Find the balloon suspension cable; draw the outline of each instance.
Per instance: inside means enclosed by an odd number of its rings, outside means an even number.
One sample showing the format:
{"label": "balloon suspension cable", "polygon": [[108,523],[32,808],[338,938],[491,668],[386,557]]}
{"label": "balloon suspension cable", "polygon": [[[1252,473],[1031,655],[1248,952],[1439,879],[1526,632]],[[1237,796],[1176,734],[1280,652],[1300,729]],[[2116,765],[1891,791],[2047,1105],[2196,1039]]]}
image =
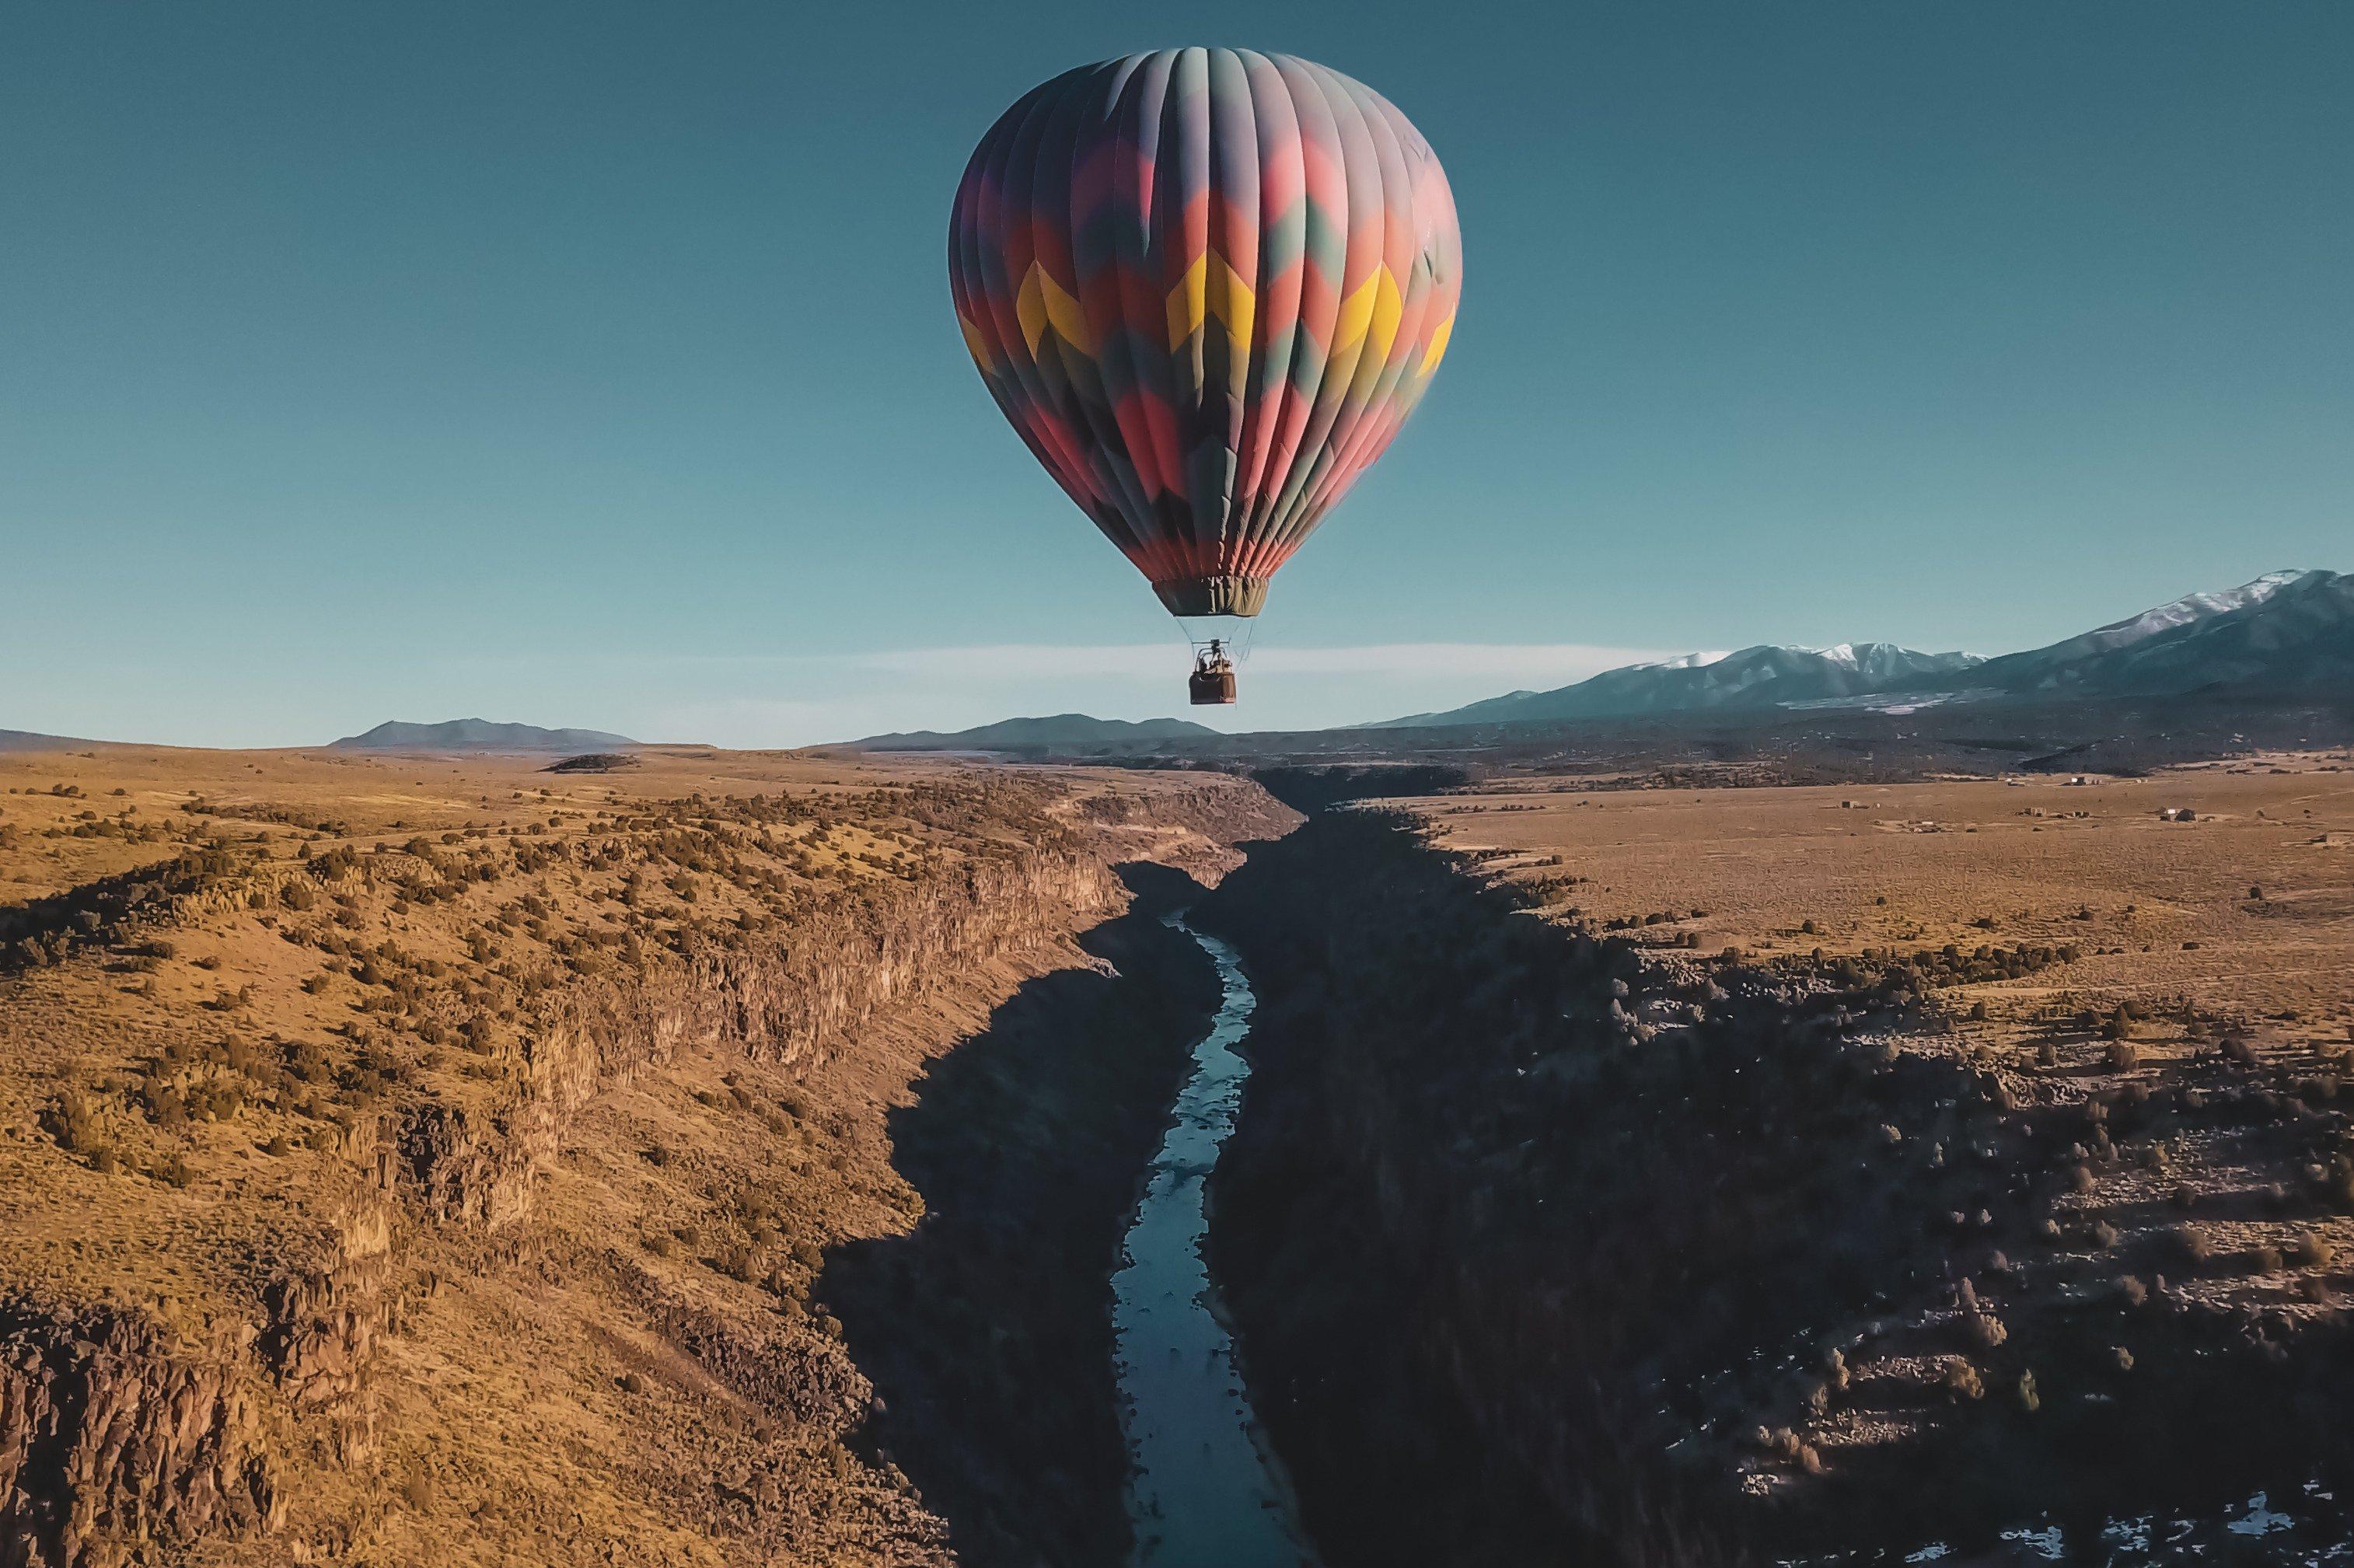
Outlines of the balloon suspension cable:
{"label": "balloon suspension cable", "polygon": [[1230,661],[1238,666],[1247,662],[1255,639],[1257,618],[1239,618],[1239,627],[1234,633],[1223,629],[1206,630],[1200,622],[1215,629],[1218,622],[1237,618],[1194,618],[1172,617],[1190,650],[1196,653],[1204,652],[1214,641]]}

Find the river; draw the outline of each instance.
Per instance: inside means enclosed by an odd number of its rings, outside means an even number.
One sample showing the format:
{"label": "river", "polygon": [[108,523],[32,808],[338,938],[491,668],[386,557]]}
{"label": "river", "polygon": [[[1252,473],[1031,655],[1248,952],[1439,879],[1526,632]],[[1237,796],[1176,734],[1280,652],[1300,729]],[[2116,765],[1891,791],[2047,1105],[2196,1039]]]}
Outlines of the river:
{"label": "river", "polygon": [[1234,1125],[1249,1065],[1235,1048],[1248,1027],[1256,999],[1233,949],[1187,925],[1180,913],[1165,919],[1201,944],[1216,966],[1222,987],[1222,1005],[1194,1053],[1194,1069],[1182,1087],[1126,1242],[1124,1265],[1114,1279],[1114,1314],[1125,1427],[1134,1467],[1129,1503],[1140,1568],[1299,1568],[1315,1561],[1299,1533],[1280,1469],[1264,1446],[1235,1365],[1234,1348],[1204,1257],[1206,1178]]}

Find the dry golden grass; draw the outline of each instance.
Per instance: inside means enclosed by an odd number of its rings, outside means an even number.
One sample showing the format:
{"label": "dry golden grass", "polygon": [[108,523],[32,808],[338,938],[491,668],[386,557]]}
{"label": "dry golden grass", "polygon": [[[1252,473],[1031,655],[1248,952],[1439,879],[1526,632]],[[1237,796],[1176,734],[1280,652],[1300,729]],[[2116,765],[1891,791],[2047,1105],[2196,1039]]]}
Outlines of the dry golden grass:
{"label": "dry golden grass", "polygon": [[[1677,917],[1628,933],[1655,942],[1689,931],[1703,953],[1734,945],[1761,957],[1867,949],[2069,944],[2085,954],[2063,974],[2068,990],[2108,1001],[2187,1001],[2261,1018],[2291,1009],[2310,1022],[2354,1017],[2354,771],[2337,758],[2303,757],[2072,784],[2056,778],[1819,788],[1651,790],[1516,784],[1461,799],[1405,803],[1426,812],[1448,848],[1509,850],[1490,868],[1515,880],[1578,876],[1549,895],[1598,927],[1668,913]],[[2059,976],[2044,975],[1964,992],[2000,1006],[2041,999]],[[2161,810],[2188,807],[2196,821],[2165,822]]]}
{"label": "dry golden grass", "polygon": [[[893,892],[1087,832],[1127,853],[1215,858],[1223,848],[1150,808],[1197,782],[1113,770],[1035,776],[927,761],[812,761],[788,755],[651,749],[613,773],[548,773],[546,758],[92,747],[0,757],[0,1308],[76,1310],[106,1302],[167,1324],[188,1345],[253,1339],[278,1283],[330,1262],[355,1220],[390,1208],[394,1235],[373,1390],[325,1420],[272,1407],[292,1512],[269,1544],[212,1542],[187,1561],[281,1562],[295,1552],[387,1563],[927,1562],[942,1556],[940,1531],[894,1471],[854,1458],[840,1440],[866,1396],[811,1288],[826,1247],[911,1226],[920,1203],[892,1167],[882,1119],[922,1067],[1028,976],[1084,959],[1052,931],[887,1012],[845,1054],[788,1065],[697,1046],[588,1102],[566,1127],[560,1160],[536,1172],[528,1222],[485,1227],[385,1199],[386,1130],[427,1111],[495,1128],[530,1101],[544,1030],[580,987],[684,973],[714,954],[775,946],[886,907]],[[808,1384],[810,1409],[787,1421],[709,1371],[712,1344],[740,1342]]]}

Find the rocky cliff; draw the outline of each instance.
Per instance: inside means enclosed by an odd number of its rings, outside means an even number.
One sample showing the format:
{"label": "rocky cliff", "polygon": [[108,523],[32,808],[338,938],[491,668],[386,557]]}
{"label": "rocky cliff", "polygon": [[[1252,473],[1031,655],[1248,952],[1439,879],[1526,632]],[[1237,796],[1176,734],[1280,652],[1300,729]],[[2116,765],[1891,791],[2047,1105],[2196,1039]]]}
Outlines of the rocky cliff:
{"label": "rocky cliff", "polygon": [[1242,1121],[1214,1175],[1213,1245],[1257,1407],[1299,1485],[1306,1520],[1333,1564],[1594,1561],[1697,1564],[1996,1546],[2001,1531],[2053,1525],[2092,1557],[2116,1520],[2161,1519],[2179,1539],[2235,1543],[2227,1525],[2262,1491],[2310,1542],[2341,1538],[2349,1452],[2331,1404],[2354,1386],[2354,1347],[2320,1258],[2296,1295],[2214,1304],[2166,1280],[2224,1265],[2176,1255],[2104,1260],[2116,1238],[2072,1207],[2094,1171],[2155,1160],[2156,1140],[2248,1153],[2261,1140],[2316,1181],[2233,1197],[2252,1214],[2338,1202],[2320,1182],[2340,1121],[2226,1063],[2211,1088],[2091,1100],[2031,1096],[1937,1042],[1914,970],[1842,974],[1647,952],[1546,921],[1423,841],[1410,821],[1341,810],[1259,853],[1196,914],[1240,947],[1260,998]]}

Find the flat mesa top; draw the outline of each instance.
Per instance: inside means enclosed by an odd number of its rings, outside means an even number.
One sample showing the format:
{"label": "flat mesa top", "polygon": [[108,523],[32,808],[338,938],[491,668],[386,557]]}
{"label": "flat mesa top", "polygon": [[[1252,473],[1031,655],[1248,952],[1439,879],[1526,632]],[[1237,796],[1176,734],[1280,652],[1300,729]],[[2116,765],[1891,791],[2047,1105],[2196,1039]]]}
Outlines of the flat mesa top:
{"label": "flat mesa top", "polygon": [[[1649,789],[1633,779],[1525,777],[1463,796],[1391,802],[1422,815],[1447,847],[1486,853],[1488,873],[1519,882],[1550,879],[1546,906],[1638,940],[1665,946],[1683,935],[1703,955],[1735,947],[1760,957],[1986,946],[2073,945],[2085,956],[2069,968],[1983,989],[1998,1014],[2066,990],[2091,997],[2179,998],[2258,1014],[2293,1009],[2329,1020],[2348,1015],[2354,994],[2354,758],[2311,753],[2167,769],[2143,778],[2037,774],[2007,779],[1740,789]],[[2192,821],[2169,821],[2161,813],[2186,809]]]}
{"label": "flat mesa top", "polygon": [[[562,753],[471,754],[340,751],[325,747],[241,751],[74,743],[59,749],[0,752],[0,906],[41,896],[179,853],[185,842],[74,831],[132,811],[133,820],[181,829],[207,821],[238,823],[237,832],[273,832],[290,844],[299,838],[363,849],[451,831],[540,828],[557,836],[583,832],[597,812],[636,802],[778,795],[814,799],[973,776],[970,762],[918,754],[814,758],[790,752],[651,746],[622,751],[623,765],[599,771],[561,769]],[[1184,782],[1127,770],[1056,768],[1058,786],[1084,795],[1136,795],[1182,788]],[[991,768],[984,777],[1012,777],[1015,770]],[[189,809],[221,806],[220,814]],[[548,822],[564,812],[578,819]]]}

